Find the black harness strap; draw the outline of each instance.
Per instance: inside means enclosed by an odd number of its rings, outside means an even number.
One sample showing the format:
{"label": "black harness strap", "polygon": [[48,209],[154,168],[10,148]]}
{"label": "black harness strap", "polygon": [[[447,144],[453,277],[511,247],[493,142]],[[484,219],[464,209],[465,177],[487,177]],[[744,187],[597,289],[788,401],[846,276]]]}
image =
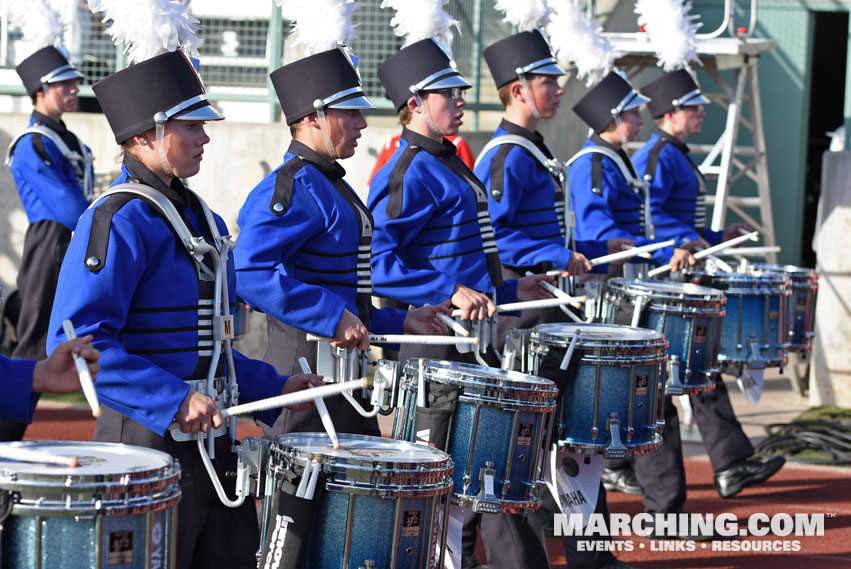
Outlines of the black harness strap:
{"label": "black harness strap", "polygon": [[38,133],[32,133],[31,136],[33,148],[36,153],[47,167],[51,167],[52,163],[48,154],[45,147],[42,134]]}
{"label": "black harness strap", "polygon": [[497,151],[491,163],[490,176],[490,190],[492,198],[499,202],[504,194],[504,180],[505,162],[509,153],[512,149],[513,145],[509,144],[502,144]]}
{"label": "black harness strap", "polygon": [[403,204],[404,184],[404,177],[409,166],[420,148],[415,145],[408,145],[405,149],[391,172],[388,187],[388,202],[386,208],[386,212],[388,219],[396,219],[401,213]]}
{"label": "black harness strap", "polygon": [[291,201],[294,181],[294,177],[301,168],[309,163],[300,157],[295,157],[282,166],[276,173],[274,193],[269,207],[274,215],[279,216],[286,212]]}
{"label": "black harness strap", "polygon": [[649,185],[652,180],[655,176],[659,158],[661,151],[668,142],[665,138],[660,138],[654,145],[648,154],[648,158],[643,176],[648,185]]}
{"label": "black harness strap", "polygon": [[603,154],[596,152],[592,154],[591,161],[591,172],[592,192],[597,195],[602,195],[603,191],[602,178],[602,164]]}
{"label": "black harness strap", "polygon": [[93,273],[99,272],[105,265],[106,256],[109,242],[109,235],[112,219],[115,214],[136,196],[128,195],[116,195],[107,200],[104,204],[96,208],[93,214],[89,239],[84,262],[88,270]]}

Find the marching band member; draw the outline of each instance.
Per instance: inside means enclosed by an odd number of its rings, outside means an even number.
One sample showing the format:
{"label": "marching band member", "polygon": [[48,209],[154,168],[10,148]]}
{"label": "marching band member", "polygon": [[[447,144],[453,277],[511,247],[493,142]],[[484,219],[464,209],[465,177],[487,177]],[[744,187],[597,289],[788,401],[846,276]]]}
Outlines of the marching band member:
{"label": "marching band member", "polygon": [[[344,34],[354,28],[310,25],[300,29],[312,36],[303,39],[309,46],[325,43],[328,48],[277,69],[270,75],[293,138],[282,163],[254,188],[241,209],[238,220],[241,231],[235,255],[239,296],[267,314],[268,345],[263,358],[285,374],[297,373],[299,356],[315,363],[318,344],[305,340],[305,331],[332,339],[332,346],[364,350],[369,348],[368,330],[381,334],[418,333],[446,333],[446,327],[434,318],[437,311],[448,312],[448,305],[423,308],[406,312],[390,308],[373,309],[371,302],[372,287],[369,269],[373,224],[372,215],[344,178],[345,171],[338,161],[354,156],[361,130],[368,126],[360,111],[374,107],[364,94],[354,55],[346,45],[354,38]],[[326,402],[338,431],[381,436],[376,417],[363,418],[344,398],[333,398]],[[315,408],[303,411],[283,410],[271,434],[299,431],[324,431],[321,420]],[[352,394],[363,406],[369,403],[364,396]]]}
{"label": "marching band member", "polygon": [[[78,83],[84,76],[68,59],[68,52],[63,48],[45,43],[58,44],[62,37],[52,37],[46,30],[62,30],[59,15],[42,0],[38,0],[38,6],[20,4],[12,8],[12,17],[22,25],[25,38],[43,38],[42,47],[23,60],[15,69],[34,105],[28,127],[11,142],[6,154],[6,162],[14,178],[29,224],[26,232],[17,283],[21,306],[16,331],[18,342],[12,358],[42,359],[46,357],[45,345],[51,309],[61,262],[79,217],[89,204],[93,188],[92,156],[89,148],[65,126],[61,115],[75,110],[77,105]],[[27,424],[2,421],[0,425],[0,440],[21,440]],[[55,20],[43,22],[40,14]]]}
{"label": "marching band member", "polygon": [[[537,285],[545,276],[526,277],[519,280],[503,280],[489,215],[487,211],[487,190],[457,155],[455,146],[444,137],[456,134],[462,123],[465,91],[471,86],[459,73],[449,50],[450,35],[448,15],[442,24],[438,22],[423,38],[409,33],[404,47],[381,64],[377,73],[403,124],[399,149],[372,179],[367,203],[375,220],[374,252],[372,266],[376,294],[411,305],[438,304],[449,298],[463,313],[463,320],[482,320],[497,313],[491,295],[495,294],[500,303],[550,296]],[[523,567],[529,554],[542,551],[534,534],[514,516],[482,515],[481,526],[490,567]],[[419,357],[475,362],[472,353],[461,354],[453,347],[401,347],[400,360]],[[406,29],[404,23],[421,16],[419,5],[405,0],[395,3],[397,34]],[[458,393],[429,385],[429,408],[451,410]],[[548,565],[545,552],[529,562],[539,567]]]}
{"label": "marching band member", "polygon": [[[744,224],[733,224],[723,231],[713,232],[705,227],[705,179],[690,154],[685,142],[688,136],[700,134],[704,114],[702,105],[710,103],[688,70],[679,69],[647,84],[640,91],[650,99],[646,108],[658,124],[648,142],[634,154],[633,161],[638,172],[649,185],[654,223],[659,238],[696,241],[705,247],[735,237]],[[715,380],[715,389],[690,397],[693,414],[714,471],[715,487],[721,497],[729,498],[739,493],[744,487],[764,481],[778,471],[785,461],[781,456],[764,461],[754,457],[754,449],[736,417],[724,381],[718,376]],[[678,415],[671,398],[666,397],[666,420],[676,432],[665,432],[662,447],[651,455],[636,457],[634,463],[635,475],[644,493],[645,510],[649,512],[676,513],[682,511],[686,498],[686,484],[679,431]]]}
{"label": "marching band member", "polygon": [[93,337],[89,336],[61,343],[48,358],[39,361],[29,360],[12,360],[0,354],[0,375],[6,379],[4,396],[0,400],[0,418],[27,423],[32,422],[35,405],[37,401],[36,393],[69,393],[81,389],[80,379],[72,355],[76,354],[85,359],[93,379],[101,367],[97,362],[101,353],[90,345]]}
{"label": "marching band member", "polygon": [[[67,318],[76,323],[78,333],[94,335],[93,345],[102,352],[98,396],[105,406],[96,426],[94,440],[135,444],[168,452],[181,462],[177,536],[177,567],[255,568],[259,534],[255,506],[250,499],[234,510],[225,506],[214,491],[234,482],[225,475],[235,470],[236,458],[231,442],[236,421],[223,422],[219,407],[235,404],[236,394],[245,402],[306,388],[308,384],[322,385],[318,375],[279,376],[269,364],[249,359],[231,350],[232,320],[228,308],[234,301],[235,273],[230,261],[228,228],[182,180],[198,173],[208,139],[204,123],[224,118],[209,104],[200,78],[182,50],[162,53],[162,45],[175,44],[194,51],[196,21],[188,13],[188,8],[156,29],[167,38],[139,37],[137,17],[157,17],[133,12],[129,4],[106,5],[106,19],[113,20],[112,35],[128,39],[132,65],[100,81],[93,88],[116,140],[123,150],[123,161],[115,192],[96,201],[81,217],[62,268],[50,326],[49,348],[55,348],[63,337],[61,322]],[[196,440],[201,432],[213,438],[215,478],[208,475]],[[257,416],[271,425],[276,414],[268,410]]]}

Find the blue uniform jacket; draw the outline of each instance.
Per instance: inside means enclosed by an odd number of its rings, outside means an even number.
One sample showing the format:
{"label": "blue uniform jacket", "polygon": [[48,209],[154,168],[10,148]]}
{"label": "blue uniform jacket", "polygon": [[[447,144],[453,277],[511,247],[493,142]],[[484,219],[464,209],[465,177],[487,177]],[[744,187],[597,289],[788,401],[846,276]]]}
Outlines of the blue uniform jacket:
{"label": "blue uniform jacket", "polygon": [[[187,379],[201,379],[205,376],[194,371],[203,353],[198,341],[210,343],[209,305],[201,306],[196,269],[164,220],[151,206],[141,199],[132,199],[112,216],[106,257],[99,272],[90,272],[84,264],[94,211],[118,197],[110,196],[99,201],[82,215],[61,268],[47,342],[48,353],[65,339],[61,324],[64,319],[71,319],[79,335],[94,334],[93,345],[101,351],[97,388],[99,398],[103,403],[160,435],[165,433],[188,391]],[[271,365],[247,358],[234,350],[234,356],[241,401],[247,402],[280,394],[286,377],[278,375]],[[206,225],[191,207],[187,207],[186,191],[177,180],[168,188],[127,156],[116,185],[138,177],[170,198],[196,231]],[[234,303],[235,273],[231,262],[228,266],[229,300]],[[277,411],[256,414],[264,422],[273,425]],[[223,220],[217,216],[218,230],[225,236],[228,232]],[[206,314],[207,324],[204,337],[202,323]]]}
{"label": "blue uniform jacket", "polygon": [[[455,160],[474,178],[473,173],[457,158],[455,146],[445,138],[442,144],[404,128],[397,151],[372,179],[367,204],[375,219],[375,232],[373,240],[372,277],[377,295],[414,305],[437,304],[451,297],[458,283],[486,294],[495,290],[489,275],[478,216],[478,202],[473,189],[447,165],[446,161]],[[498,303],[516,301],[516,281],[510,280],[497,289]]]}
{"label": "blue uniform jacket", "polygon": [[[642,223],[643,195],[633,190],[613,160],[606,156],[591,153],[581,156],[571,164],[569,171],[570,187],[576,219],[576,239],[601,241],[613,238],[624,238],[634,240],[637,247],[656,241],[645,238]],[[652,253],[652,261],[657,264],[667,263],[673,253],[673,248],[667,246]],[[592,161],[595,156],[601,157],[601,187],[594,187],[592,180]],[[585,144],[583,148],[595,145],[607,146],[613,148],[595,134]],[[619,151],[628,168],[632,164],[624,152]],[[600,272],[600,267],[595,267],[595,272]]]}
{"label": "blue uniform jacket", "polygon": [[0,419],[29,423],[31,422],[37,398],[32,392],[32,380],[35,364],[35,360],[12,360],[0,354],[0,376],[3,382],[4,392],[0,400]]}
{"label": "blue uniform jacket", "polygon": [[[558,216],[564,212],[556,211],[556,183],[552,175],[523,147],[512,144],[504,144],[488,151],[478,162],[475,173],[488,189],[489,209],[493,224],[501,261],[505,266],[522,268],[546,264],[562,269],[570,262],[571,250],[565,247],[565,238]],[[504,119],[494,134],[494,138],[509,134],[521,136],[530,140],[550,159],[553,155],[538,132],[533,133]],[[590,258],[607,254],[607,243],[595,241],[576,242],[577,250]],[[501,189],[497,198],[492,192],[492,175],[501,175]]]}
{"label": "blue uniform jacket", "polygon": [[[33,140],[34,134],[26,134],[18,142],[14,150],[10,167],[28,219],[30,224],[45,220],[59,222],[73,232],[79,217],[89,204],[83,194],[82,185],[71,164],[61,153],[53,142],[48,137],[38,136],[42,144],[36,144]],[[55,131],[69,141],[69,134],[63,122],[54,121],[34,111],[28,126],[39,124]],[[70,149],[74,150],[74,145],[69,144]]]}
{"label": "blue uniform jacket", "polygon": [[[647,143],[634,154],[633,162],[640,176],[651,175],[650,189],[651,195],[651,205],[656,237],[660,239],[695,240],[702,237],[711,244],[721,243],[723,232],[706,229],[699,235],[696,227],[699,186],[697,167],[689,153],[687,145],[658,129],[651,136]],[[654,172],[646,173],[648,160],[651,151],[663,138],[666,142],[659,152],[658,161]]]}
{"label": "blue uniform jacket", "polygon": [[[235,255],[239,295],[250,304],[288,325],[304,331],[328,337],[332,336],[345,308],[359,316],[356,301],[358,273],[357,261],[360,230],[354,211],[327,176],[342,177],[346,172],[337,164],[330,164],[306,146],[295,141],[284,156],[284,163],[266,177],[253,189],[239,212],[238,221],[241,230]],[[277,215],[271,210],[279,170],[299,155],[310,162],[295,173],[289,204],[283,214]],[[372,310],[371,321],[366,323],[370,331],[381,334],[401,333],[406,312],[386,308]],[[350,186],[351,198],[360,201]]]}

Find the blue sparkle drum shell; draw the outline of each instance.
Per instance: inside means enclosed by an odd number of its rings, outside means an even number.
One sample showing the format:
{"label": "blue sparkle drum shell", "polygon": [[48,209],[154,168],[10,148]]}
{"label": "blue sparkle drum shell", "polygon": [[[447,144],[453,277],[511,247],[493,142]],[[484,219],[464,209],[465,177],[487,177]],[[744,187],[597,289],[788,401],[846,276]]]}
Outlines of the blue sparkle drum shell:
{"label": "blue sparkle drum shell", "polygon": [[780,265],[760,263],[751,264],[754,270],[784,274],[789,278],[791,293],[788,303],[787,320],[789,327],[789,339],[787,345],[787,349],[794,352],[805,353],[812,349],[812,342],[815,334],[814,329],[815,309],[818,287],[818,273],[813,269],[789,265]]}
{"label": "blue sparkle drum shell", "polygon": [[449,455],[440,450],[407,442],[362,435],[338,433],[340,448],[334,449],[325,433],[290,433],[278,437],[270,447],[269,478],[278,485],[290,473],[302,474],[311,454],[325,457],[320,469],[328,477],[313,515],[303,563],[305,569],[356,569],[364,565],[364,560],[373,560],[376,568],[409,569],[443,566],[453,463]]}
{"label": "blue sparkle drum shell", "polygon": [[[533,373],[555,380],[560,392],[554,437],[559,447],[569,452],[588,454],[601,454],[609,458],[620,458],[654,451],[661,445],[663,380],[662,370],[667,358],[667,343],[663,335],[657,331],[609,324],[541,324],[530,331],[530,353]],[[565,371],[560,368],[572,342],[575,348]]]}
{"label": "blue sparkle drum shell", "polygon": [[752,271],[745,273],[721,273],[710,274],[700,271],[687,271],[684,276],[689,282],[721,290],[727,298],[726,315],[722,328],[718,361],[722,371],[729,369],[733,371],[744,366],[751,367],[783,367],[787,360],[788,329],[787,320],[790,291],[788,277],[783,274],[759,271]]}
{"label": "blue sparkle drum shell", "polygon": [[607,282],[603,303],[603,321],[612,324],[626,324],[632,321],[636,307],[640,306],[641,313],[638,319],[638,326],[655,330],[663,334],[668,342],[668,357],[679,362],[678,377],[669,377],[666,383],[666,395],[695,394],[715,388],[715,377],[719,371],[717,365],[720,333],[725,311],[726,298],[720,290],[688,283],[614,278]]}
{"label": "blue sparkle drum shell", "polygon": [[[540,492],[544,485],[543,474],[545,451],[552,427],[558,390],[552,381],[523,373],[465,363],[436,360],[412,360],[404,366],[401,388],[404,416],[402,438],[415,441],[414,421],[420,372],[426,383],[453,386],[459,390],[458,402],[451,417],[447,448],[456,466],[453,476],[453,498],[455,502],[483,513],[517,513],[540,506]],[[482,487],[482,469],[492,469],[493,477],[485,480],[486,488]]]}
{"label": "blue sparkle drum shell", "polygon": [[27,441],[18,443],[2,443],[3,456],[11,456],[17,448],[62,457],[76,457],[79,466],[73,467],[0,458],[0,492],[9,493],[14,501],[11,514],[2,524],[2,568],[69,569],[142,569],[154,567],[169,569],[175,568],[176,506],[180,496],[179,479],[180,469],[176,460],[166,453],[136,446],[107,443],[56,441]]}

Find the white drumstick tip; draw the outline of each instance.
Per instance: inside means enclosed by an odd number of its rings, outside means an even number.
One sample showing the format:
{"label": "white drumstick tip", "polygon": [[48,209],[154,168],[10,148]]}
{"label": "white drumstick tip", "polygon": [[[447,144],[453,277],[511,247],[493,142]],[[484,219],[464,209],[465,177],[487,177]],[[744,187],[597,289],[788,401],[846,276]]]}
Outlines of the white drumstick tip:
{"label": "white drumstick tip", "polygon": [[[322,421],[324,427],[328,435],[334,449],[338,450],[340,446],[334,425],[326,406],[322,398],[317,398],[315,401],[315,405]],[[309,364],[305,357],[300,357],[298,361],[303,373],[310,374],[311,372]],[[311,384],[307,384],[309,389],[313,389],[315,387]]]}
{"label": "white drumstick tip", "polygon": [[[95,418],[100,417],[101,413],[100,407],[95,389],[93,380],[86,361],[82,356],[72,352],[72,358],[75,364],[83,392]],[[65,319],[62,324],[64,332],[68,341],[78,338],[72,323],[69,319]]]}
{"label": "white drumstick tip", "polygon": [[317,455],[314,461],[314,466],[306,489],[304,494],[304,498],[309,500],[313,499],[320,469],[324,458],[322,455]]}

